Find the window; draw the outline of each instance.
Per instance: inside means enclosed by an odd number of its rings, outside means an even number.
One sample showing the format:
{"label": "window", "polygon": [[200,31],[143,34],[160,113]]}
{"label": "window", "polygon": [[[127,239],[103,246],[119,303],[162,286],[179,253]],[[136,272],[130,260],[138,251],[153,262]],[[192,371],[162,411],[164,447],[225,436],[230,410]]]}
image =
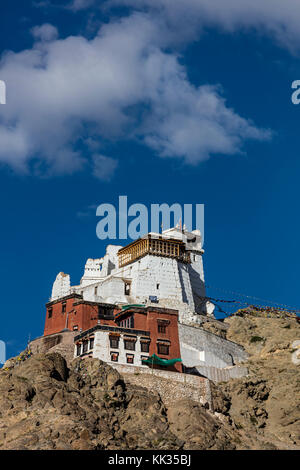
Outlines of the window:
{"label": "window", "polygon": [[110,342],[110,346],[111,348],[115,348],[118,349],[119,347],[119,337],[115,336],[110,336],[109,338]]}
{"label": "window", "polygon": [[149,348],[150,342],[146,342],[142,341],[141,344],[141,352],[149,352]]}
{"label": "window", "polygon": [[86,341],[83,341],[83,351],[81,352],[86,353],[88,349],[88,340],[84,340]]}
{"label": "window", "polygon": [[169,345],[161,343],[159,343],[158,342],[157,347],[158,354],[167,355],[169,355]]}
{"label": "window", "polygon": [[119,324],[120,327],[127,328],[134,328],[134,317],[132,314],[132,316],[127,318],[127,319],[122,320]]}
{"label": "window", "polygon": [[89,349],[93,349],[94,345],[94,338],[90,338],[90,345]]}
{"label": "window", "polygon": [[97,296],[98,294],[98,287],[97,285],[94,289],[94,295]]}
{"label": "window", "polygon": [[131,317],[127,318],[126,323],[126,328],[134,328],[134,320],[132,315]]}
{"label": "window", "polygon": [[112,352],[111,355],[111,361],[114,362],[118,362],[118,353]]}
{"label": "window", "polygon": [[62,306],[62,313],[63,315],[66,311],[66,303],[63,303]]}
{"label": "window", "polygon": [[125,282],[124,289],[125,296],[126,295],[130,295],[131,285],[131,283],[129,282]]}
{"label": "window", "polygon": [[156,285],[156,289],[159,290],[160,284],[158,282]]}
{"label": "window", "polygon": [[48,318],[51,318],[52,316],[53,311],[52,307],[50,308],[48,308]]}
{"label": "window", "polygon": [[134,363],[134,355],[132,354],[128,354],[126,355],[127,363],[132,364]]}
{"label": "window", "polygon": [[135,341],[129,340],[124,339],[124,348],[128,350],[135,350]]}
{"label": "window", "polygon": [[165,335],[166,331],[166,325],[162,324],[158,324],[158,332],[160,333],[164,333]]}
{"label": "window", "polygon": [[99,318],[103,317],[105,312],[102,306],[98,306],[98,316]]}
{"label": "window", "polygon": [[74,325],[73,327],[73,331],[77,331],[78,329],[78,325]]}
{"label": "window", "polygon": [[150,358],[147,356],[141,356],[141,362],[145,360],[148,360]]}
{"label": "window", "polygon": [[76,353],[78,357],[81,353],[81,344],[77,344]]}

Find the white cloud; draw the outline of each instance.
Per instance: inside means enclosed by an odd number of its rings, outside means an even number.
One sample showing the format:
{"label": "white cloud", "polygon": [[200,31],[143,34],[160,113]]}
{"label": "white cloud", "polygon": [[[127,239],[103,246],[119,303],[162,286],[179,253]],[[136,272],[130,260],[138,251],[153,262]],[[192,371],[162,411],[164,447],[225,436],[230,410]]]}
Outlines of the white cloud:
{"label": "white cloud", "polygon": [[40,26],[37,26],[33,27],[31,31],[35,39],[39,39],[42,41],[51,41],[58,38],[58,31],[56,27],[50,24],[47,23]]}
{"label": "white cloud", "polygon": [[[176,53],[164,52],[163,47],[169,40],[169,31],[164,27],[162,22],[142,13],[134,13],[129,17],[104,25],[97,36],[90,40],[80,36],[71,36],[65,39],[55,39],[55,28],[43,25],[35,30],[37,40],[32,49],[16,53],[10,52],[4,55],[0,63],[0,76],[7,84],[7,105],[0,107],[0,161],[25,172],[32,160],[40,162],[39,172],[56,173],[72,173],[88,166],[83,152],[79,152],[78,147],[90,149],[91,141],[95,149],[98,143],[120,139],[139,139],[163,157],[181,157],[190,163],[195,164],[206,159],[214,153],[233,154],[241,151],[244,140],[249,139],[263,140],[270,137],[269,132],[260,129],[228,107],[218,87],[204,86],[197,88],[188,81],[184,67],[180,65]],[[104,179],[110,177],[115,161],[102,155],[97,159],[93,159],[95,176]]]}
{"label": "white cloud", "polygon": [[125,5],[132,6],[137,9],[149,9],[152,15],[157,14],[160,18],[164,18],[169,27],[170,33],[174,33],[173,40],[189,40],[197,35],[202,28],[208,26],[219,27],[228,32],[247,29],[254,29],[266,33],[274,38],[282,45],[293,51],[300,51],[300,0],[108,0],[107,5]]}
{"label": "white cloud", "polygon": [[109,181],[112,177],[117,166],[117,161],[111,158],[100,154],[96,154],[92,156],[93,166],[93,175],[98,179],[104,181]]}
{"label": "white cloud", "polygon": [[95,204],[91,204],[93,205],[90,205],[85,208],[84,209],[77,212],[76,215],[79,218],[86,218],[91,217],[91,216],[96,214],[96,210],[98,206]]}
{"label": "white cloud", "polygon": [[271,137],[270,131],[259,130],[248,121],[240,117],[231,109],[227,107],[225,102],[219,94],[217,87],[207,86],[196,88],[188,86],[183,91],[181,83],[173,83],[170,89],[163,90],[166,95],[161,101],[158,96],[154,114],[146,127],[145,138],[146,143],[155,149],[161,156],[170,157],[184,157],[189,164],[196,164],[207,159],[213,154],[217,153],[224,154],[231,154],[240,153],[244,139],[266,140]]}
{"label": "white cloud", "polygon": [[72,2],[68,5],[68,9],[69,8],[75,12],[88,8],[94,4],[95,2],[95,0],[72,0]]}

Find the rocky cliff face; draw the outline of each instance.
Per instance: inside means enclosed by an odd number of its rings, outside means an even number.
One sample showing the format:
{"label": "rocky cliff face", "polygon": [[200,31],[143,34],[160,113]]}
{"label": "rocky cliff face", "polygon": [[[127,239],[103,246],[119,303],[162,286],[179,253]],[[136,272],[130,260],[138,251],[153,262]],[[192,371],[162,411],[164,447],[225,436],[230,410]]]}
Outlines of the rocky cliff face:
{"label": "rocky cliff face", "polygon": [[175,403],[167,409],[157,393],[152,393],[141,387],[126,385],[123,379],[117,371],[98,359],[74,360],[68,369],[62,356],[56,353],[49,354],[36,354],[11,370],[0,370],[0,449],[194,449],[227,449],[234,448],[233,438],[230,426],[225,424],[199,404],[189,400],[182,400]]}
{"label": "rocky cliff face", "polygon": [[189,399],[180,400],[166,406],[157,392],[134,385],[127,384],[117,371],[98,359],[75,359],[67,366],[65,359],[59,353],[35,354],[17,366],[11,360],[7,365],[11,367],[0,369],[0,449],[219,449],[300,449],[299,428],[299,366],[292,361],[291,355],[295,353],[293,344],[300,336],[299,325],[295,318],[267,318],[254,312],[246,311],[225,321],[230,325],[225,335],[230,339],[244,345],[249,353],[249,376],[216,385],[211,384],[214,412]]}
{"label": "rocky cliff face", "polygon": [[295,449],[300,449],[300,353],[299,349],[300,343],[300,325],[295,316],[273,311],[265,312],[250,308],[240,311],[234,316],[224,321],[230,326],[227,332],[227,339],[234,341],[243,345],[249,354],[247,365],[249,372],[249,376],[222,384],[218,384],[218,390],[223,392],[226,398],[227,408],[227,413],[239,429],[242,435],[246,434],[250,439],[250,445],[264,448]]}

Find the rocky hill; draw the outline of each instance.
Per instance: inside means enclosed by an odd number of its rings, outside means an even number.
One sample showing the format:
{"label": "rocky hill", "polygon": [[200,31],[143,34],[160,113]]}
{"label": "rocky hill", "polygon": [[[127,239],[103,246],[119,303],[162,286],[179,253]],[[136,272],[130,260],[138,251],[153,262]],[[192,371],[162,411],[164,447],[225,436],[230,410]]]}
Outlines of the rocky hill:
{"label": "rocky hill", "polygon": [[247,364],[249,376],[218,385],[229,401],[228,410],[229,415],[239,429],[251,437],[252,445],[256,445],[255,441],[270,448],[291,449],[300,447],[300,375],[299,371],[300,363],[300,323],[296,316],[288,315],[284,312],[264,311],[249,308],[241,311],[224,321],[230,325],[227,334],[227,339],[242,344],[250,355]]}
{"label": "rocky hill", "polygon": [[295,341],[300,339],[300,326],[295,317],[266,316],[265,312],[241,311],[226,321],[230,326],[226,331],[227,338],[244,345],[250,355],[248,363],[249,376],[212,386],[213,411],[190,399],[178,400],[165,405],[158,393],[125,382],[122,376],[114,369],[97,359],[74,359],[69,366],[59,353],[36,354],[18,365],[11,361],[0,371],[0,449],[220,449],[300,449],[299,426],[299,368]]}

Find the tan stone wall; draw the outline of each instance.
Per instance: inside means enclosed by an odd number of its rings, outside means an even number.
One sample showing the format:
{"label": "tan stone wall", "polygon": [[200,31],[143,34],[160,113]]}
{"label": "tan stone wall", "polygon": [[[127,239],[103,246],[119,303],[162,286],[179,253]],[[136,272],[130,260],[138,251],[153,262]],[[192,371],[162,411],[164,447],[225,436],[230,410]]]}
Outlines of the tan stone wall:
{"label": "tan stone wall", "polygon": [[57,352],[61,354],[65,358],[68,364],[74,357],[74,335],[79,332],[68,331],[58,333],[37,338],[30,343],[30,348],[33,354],[51,352]]}
{"label": "tan stone wall", "polygon": [[157,391],[166,405],[182,398],[189,398],[204,405],[206,404],[211,408],[211,401],[209,380],[205,378],[192,375],[160,370],[119,365],[110,362],[111,366],[117,369],[124,378],[127,383],[141,386],[151,390]]}

